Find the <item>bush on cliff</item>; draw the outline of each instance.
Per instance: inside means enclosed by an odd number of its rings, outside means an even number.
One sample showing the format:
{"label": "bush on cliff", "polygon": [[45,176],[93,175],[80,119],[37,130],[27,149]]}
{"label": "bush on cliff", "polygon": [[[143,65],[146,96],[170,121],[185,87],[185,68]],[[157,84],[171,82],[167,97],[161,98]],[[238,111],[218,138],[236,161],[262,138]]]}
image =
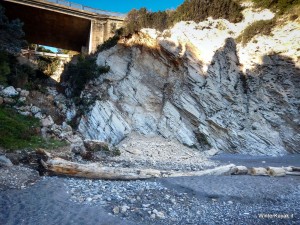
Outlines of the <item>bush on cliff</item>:
{"label": "bush on cliff", "polygon": [[18,20],[9,21],[7,17],[5,16],[5,12],[4,8],[0,5],[0,51],[6,51],[12,53],[16,53],[20,52],[21,49],[26,43],[23,39],[25,35],[22,29],[23,24]]}
{"label": "bush on cliff", "polygon": [[91,80],[96,78],[101,74],[106,73],[110,70],[109,66],[98,66],[96,63],[96,58],[90,56],[86,56],[80,55],[76,64],[69,64],[67,70],[64,75],[72,90],[72,97],[79,97],[86,84]]}
{"label": "bush on cliff", "polygon": [[138,31],[142,28],[153,28],[161,31],[166,29],[170,27],[176,23],[180,21],[192,21],[199,22],[204,20],[208,17],[219,18],[223,18],[228,20],[232,22],[238,22],[242,20],[243,16],[241,12],[242,8],[238,3],[233,0],[185,0],[183,4],[179,6],[176,10],[163,11],[155,12],[149,12],[146,8],[142,8],[139,10],[134,9],[128,13],[127,17],[125,21],[125,25],[124,34],[128,35]]}
{"label": "bush on cliff", "polygon": [[273,27],[276,25],[276,20],[274,19],[270,19],[272,20],[261,20],[253,23],[246,28],[237,39],[237,42],[241,42],[244,45],[250,41],[254,36],[259,34],[262,35],[270,35]]}

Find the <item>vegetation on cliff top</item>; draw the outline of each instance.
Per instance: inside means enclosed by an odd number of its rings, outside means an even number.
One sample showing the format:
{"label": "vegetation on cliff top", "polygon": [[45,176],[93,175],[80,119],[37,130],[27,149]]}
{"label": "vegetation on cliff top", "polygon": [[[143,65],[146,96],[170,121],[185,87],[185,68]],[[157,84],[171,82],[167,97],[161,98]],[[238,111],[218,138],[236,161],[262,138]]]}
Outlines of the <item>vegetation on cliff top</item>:
{"label": "vegetation on cliff top", "polygon": [[244,45],[250,41],[253,37],[259,34],[262,35],[271,35],[272,30],[276,25],[279,17],[283,14],[285,14],[290,15],[288,20],[294,20],[298,18],[298,15],[294,14],[297,7],[300,9],[300,0],[275,0],[277,1],[271,0],[253,0],[253,3],[254,1],[256,7],[265,8],[266,8],[270,9],[275,12],[276,16],[273,19],[269,20],[263,20],[257,21],[251,24],[247,27],[243,31],[235,41],[240,42]]}
{"label": "vegetation on cliff top", "polygon": [[209,1],[205,0],[185,0],[183,4],[179,6],[176,10],[153,12],[147,11],[146,7],[139,10],[134,9],[128,13],[127,17],[125,21],[125,35],[127,35],[138,31],[142,28],[154,28],[161,31],[168,28],[176,23],[180,21],[192,21],[199,22],[204,20],[208,17],[219,18],[223,18],[228,20],[232,22],[240,22],[243,18],[242,11],[242,7],[238,3],[233,0],[213,0]]}
{"label": "vegetation on cliff top", "polygon": [[282,14],[286,12],[290,9],[298,5],[300,5],[300,0],[252,0],[255,4],[258,7],[267,8],[279,13],[280,14]]}

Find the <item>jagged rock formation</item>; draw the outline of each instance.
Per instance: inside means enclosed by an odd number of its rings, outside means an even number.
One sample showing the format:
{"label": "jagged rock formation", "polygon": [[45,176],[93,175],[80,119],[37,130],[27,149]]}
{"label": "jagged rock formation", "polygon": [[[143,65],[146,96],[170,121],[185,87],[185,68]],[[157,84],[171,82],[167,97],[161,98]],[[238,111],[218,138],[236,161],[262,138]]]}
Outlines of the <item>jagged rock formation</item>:
{"label": "jagged rock formation", "polygon": [[245,9],[245,20],[238,24],[232,24],[225,20],[208,20],[198,24],[182,22],[170,30],[160,33],[146,28],[128,40],[121,41],[117,46],[99,54],[97,62],[100,65],[110,65],[111,71],[90,84],[82,95],[88,96],[96,92],[100,100],[96,101],[90,112],[83,116],[79,125],[79,130],[86,138],[106,141],[112,144],[117,144],[133,131],[146,135],[160,135],[168,139],[176,139],[184,145],[201,149],[215,148],[226,152],[275,155],[290,152],[299,152],[300,138],[300,80],[299,57],[300,35],[298,22],[289,22],[275,28],[272,37],[257,35],[247,46],[236,45],[234,40],[249,23],[261,19],[270,19],[274,15],[269,11],[255,12]]}

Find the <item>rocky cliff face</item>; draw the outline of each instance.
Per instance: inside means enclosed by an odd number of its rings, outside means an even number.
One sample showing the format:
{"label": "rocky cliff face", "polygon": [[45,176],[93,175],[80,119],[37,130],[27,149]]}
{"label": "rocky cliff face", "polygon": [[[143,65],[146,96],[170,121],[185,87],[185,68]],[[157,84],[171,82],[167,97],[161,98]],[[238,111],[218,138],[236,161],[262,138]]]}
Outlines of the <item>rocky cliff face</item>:
{"label": "rocky cliff face", "polygon": [[300,32],[299,24],[295,21],[276,26],[271,36],[256,36],[245,46],[237,45],[234,40],[248,24],[261,19],[269,19],[274,16],[270,11],[254,12],[249,9],[245,9],[245,20],[238,24],[232,24],[225,20],[208,20],[198,24],[191,22],[181,22],[171,29],[161,33],[146,28],[128,40],[121,41],[117,46],[99,54],[97,62],[100,65],[109,65],[111,69],[109,73],[90,83],[82,96],[99,96],[89,113],[81,118],[79,130],[85,138],[107,141],[113,144],[117,144],[134,131],[147,136],[159,135],[171,140],[175,139],[187,146],[203,150],[211,148],[234,153],[260,154],[275,155],[290,152],[300,152],[300,76],[299,64]]}

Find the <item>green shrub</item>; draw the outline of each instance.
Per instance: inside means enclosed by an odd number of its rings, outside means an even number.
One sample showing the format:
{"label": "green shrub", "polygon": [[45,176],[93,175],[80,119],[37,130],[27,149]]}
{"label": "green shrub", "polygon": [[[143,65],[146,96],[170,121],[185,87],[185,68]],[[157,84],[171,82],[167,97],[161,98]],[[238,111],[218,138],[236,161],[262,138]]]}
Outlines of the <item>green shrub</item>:
{"label": "green shrub", "polygon": [[27,42],[23,40],[23,39],[25,35],[22,29],[23,24],[18,20],[9,21],[5,14],[5,12],[4,8],[0,5],[0,51],[6,51],[12,53],[16,53],[20,52],[21,48],[25,46]]}
{"label": "green shrub", "polygon": [[17,113],[13,110],[8,108],[0,107],[0,146],[6,149],[11,150],[21,149],[28,148],[44,148],[53,149],[62,146],[66,145],[66,143],[61,141],[51,139],[48,141],[44,140],[40,135],[40,131],[39,126],[40,128],[39,120],[35,118],[21,115]]}
{"label": "green shrub", "polygon": [[275,26],[275,19],[270,19],[272,20],[262,20],[255,22],[247,27],[237,39],[237,42],[241,42],[244,45],[250,41],[254,36],[259,34],[264,35],[270,35],[273,27]]}
{"label": "green shrub", "polygon": [[104,43],[98,46],[97,47],[97,53],[98,53],[111,48],[115,46],[118,42],[123,32],[123,31],[122,27],[121,29],[117,30],[114,36],[105,41]]}
{"label": "green shrub", "polygon": [[49,76],[53,75],[54,72],[57,71],[57,70],[59,66],[59,59],[55,57],[53,57],[39,56],[37,62],[38,60],[38,66],[39,70],[43,72],[45,75]]}
{"label": "green shrub", "polygon": [[4,85],[7,84],[7,75],[11,74],[10,73],[10,68],[7,55],[5,52],[1,51],[0,54],[0,84]]}
{"label": "green shrub", "polygon": [[111,67],[107,66],[103,66],[101,67],[96,64],[96,58],[90,56],[86,56],[80,55],[77,63],[75,64],[69,64],[68,68],[65,74],[67,82],[68,82],[72,90],[72,97],[79,97],[86,84],[91,80],[97,78],[100,74],[107,73]]}
{"label": "green shrub", "polygon": [[174,22],[191,20],[197,22],[203,21],[208,17],[213,17],[214,19],[221,18],[229,20],[231,22],[238,22],[242,20],[243,16],[241,12],[242,8],[238,3],[232,0],[213,0],[209,1],[203,0],[186,0],[183,4],[178,7],[173,15],[173,20]]}
{"label": "green shrub", "polygon": [[288,10],[297,5],[300,5],[300,0],[252,0],[255,4],[257,7],[268,8],[273,10],[274,11],[278,11],[279,14],[283,14],[284,13]]}

